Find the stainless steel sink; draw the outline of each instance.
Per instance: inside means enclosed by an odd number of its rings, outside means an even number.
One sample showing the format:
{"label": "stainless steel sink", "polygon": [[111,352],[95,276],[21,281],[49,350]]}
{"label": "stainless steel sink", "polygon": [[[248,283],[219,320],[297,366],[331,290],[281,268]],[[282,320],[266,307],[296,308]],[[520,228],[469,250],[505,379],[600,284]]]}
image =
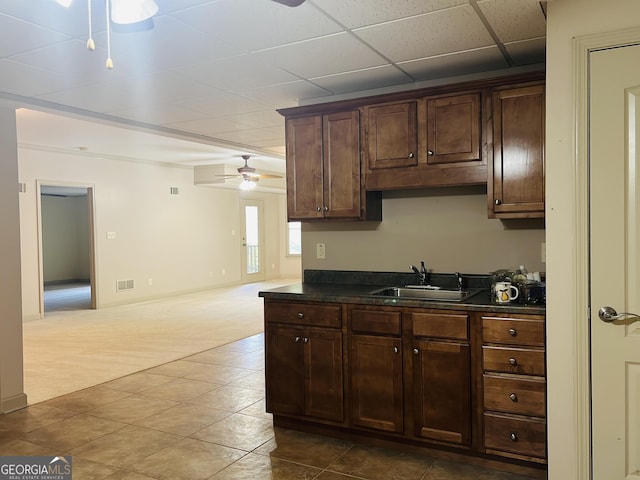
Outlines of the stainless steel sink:
{"label": "stainless steel sink", "polygon": [[372,295],[386,297],[409,298],[436,301],[446,301],[461,302],[480,292],[480,289],[461,290],[439,289],[417,286],[407,286],[403,287],[385,287],[371,292]]}

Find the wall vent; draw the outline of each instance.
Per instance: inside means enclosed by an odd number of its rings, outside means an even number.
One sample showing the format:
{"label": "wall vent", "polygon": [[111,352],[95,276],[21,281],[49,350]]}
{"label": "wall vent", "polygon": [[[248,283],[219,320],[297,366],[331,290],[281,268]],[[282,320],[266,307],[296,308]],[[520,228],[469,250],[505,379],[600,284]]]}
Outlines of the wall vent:
{"label": "wall vent", "polygon": [[170,186],[170,195],[179,195],[180,193],[179,187],[172,186],[171,188]]}
{"label": "wall vent", "polygon": [[116,288],[117,292],[123,291],[130,290],[134,288],[134,280],[130,279],[132,280],[119,280],[118,279]]}
{"label": "wall vent", "polygon": [[26,193],[26,183],[20,182],[19,185],[19,190],[18,188],[19,193]]}

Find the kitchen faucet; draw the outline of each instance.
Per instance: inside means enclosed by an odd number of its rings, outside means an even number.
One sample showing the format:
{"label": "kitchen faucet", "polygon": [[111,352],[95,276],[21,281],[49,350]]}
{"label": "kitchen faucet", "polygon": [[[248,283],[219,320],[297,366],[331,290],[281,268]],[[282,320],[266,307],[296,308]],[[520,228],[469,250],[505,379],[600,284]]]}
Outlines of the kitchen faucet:
{"label": "kitchen faucet", "polygon": [[429,273],[426,268],[425,265],[424,261],[420,261],[420,269],[413,265],[410,266],[411,270],[420,278],[420,284],[423,285],[428,285],[430,281],[429,274]]}

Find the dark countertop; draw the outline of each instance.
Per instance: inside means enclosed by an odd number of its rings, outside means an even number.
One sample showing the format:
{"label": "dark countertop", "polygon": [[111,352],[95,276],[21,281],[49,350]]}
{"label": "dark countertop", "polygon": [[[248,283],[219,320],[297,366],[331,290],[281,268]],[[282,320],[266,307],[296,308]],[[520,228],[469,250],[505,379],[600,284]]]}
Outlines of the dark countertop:
{"label": "dark countertop", "polygon": [[[471,275],[463,275],[468,288],[483,289],[463,302],[441,301],[395,297],[376,296],[371,293],[380,288],[391,286],[400,286],[416,282],[413,274],[377,272],[315,271],[305,270],[304,282],[259,292],[259,296],[268,299],[295,301],[305,301],[347,303],[370,305],[428,308],[440,309],[530,314],[545,314],[545,305],[526,305],[516,301],[504,304],[493,301],[489,296],[490,280],[489,276]],[[451,282],[456,278],[449,274],[432,274],[433,283],[448,288],[452,287]]]}

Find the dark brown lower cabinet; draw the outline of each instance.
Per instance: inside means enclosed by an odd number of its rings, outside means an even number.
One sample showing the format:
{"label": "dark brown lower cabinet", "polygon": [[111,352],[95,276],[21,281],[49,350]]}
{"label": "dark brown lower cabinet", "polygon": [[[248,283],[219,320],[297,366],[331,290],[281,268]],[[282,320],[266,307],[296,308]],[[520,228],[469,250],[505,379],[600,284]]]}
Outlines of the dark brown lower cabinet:
{"label": "dark brown lower cabinet", "polygon": [[343,393],[343,374],[342,333],[338,330],[307,327],[269,326],[265,332],[266,352],[266,395],[267,409],[270,413],[306,416],[341,422],[344,418]]}
{"label": "dark brown lower cabinet", "polygon": [[400,338],[365,335],[350,335],[350,389],[352,406],[351,411],[351,421],[353,425],[391,432],[403,432],[403,415],[402,342]]}
{"label": "dark brown lower cabinet", "polygon": [[415,341],[413,352],[413,378],[415,435],[422,438],[462,445],[471,445],[471,406],[470,349],[468,344],[446,342],[431,340]]}

